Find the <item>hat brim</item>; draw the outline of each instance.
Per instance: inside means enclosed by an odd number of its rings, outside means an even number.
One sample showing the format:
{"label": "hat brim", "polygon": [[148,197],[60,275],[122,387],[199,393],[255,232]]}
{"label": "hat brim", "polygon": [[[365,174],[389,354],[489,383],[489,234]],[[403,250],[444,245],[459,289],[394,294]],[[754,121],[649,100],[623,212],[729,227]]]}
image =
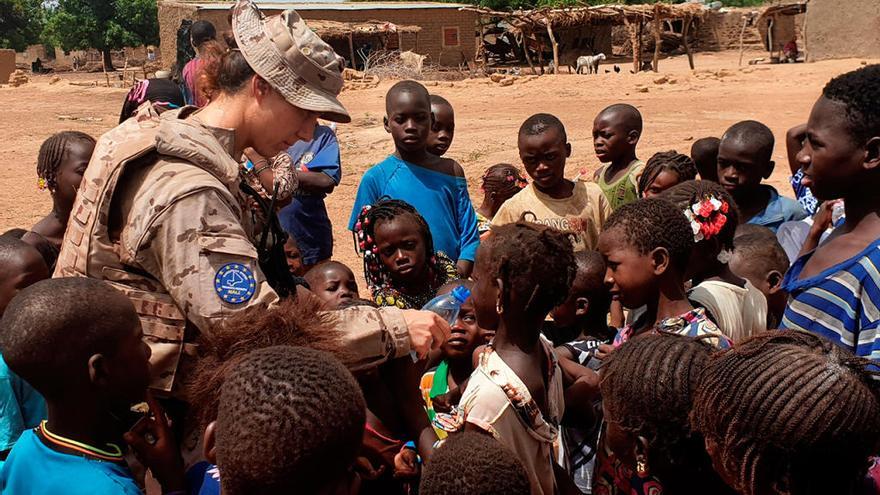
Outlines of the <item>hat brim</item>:
{"label": "hat brim", "polygon": [[252,2],[239,2],[235,8],[237,12],[233,16],[233,32],[239,49],[253,70],[273,87],[292,105],[302,109],[319,113],[321,119],[341,123],[351,123],[351,116],[335,95],[310,88],[303,79],[297,76],[289,66],[264,31],[262,15]]}

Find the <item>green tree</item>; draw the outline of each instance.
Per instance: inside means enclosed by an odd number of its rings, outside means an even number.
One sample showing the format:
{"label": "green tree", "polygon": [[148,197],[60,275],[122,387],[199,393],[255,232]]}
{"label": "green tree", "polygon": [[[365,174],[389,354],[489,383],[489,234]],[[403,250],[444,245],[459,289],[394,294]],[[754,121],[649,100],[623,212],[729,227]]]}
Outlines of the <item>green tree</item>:
{"label": "green tree", "polygon": [[27,46],[38,42],[43,28],[44,12],[41,0],[0,0],[0,48],[11,48],[22,52]]}
{"label": "green tree", "polygon": [[46,31],[48,38],[67,51],[94,48],[101,51],[108,71],[113,69],[110,52],[128,46],[137,46],[143,44],[158,44],[159,37],[157,3],[155,0],[61,0],[48,16]]}

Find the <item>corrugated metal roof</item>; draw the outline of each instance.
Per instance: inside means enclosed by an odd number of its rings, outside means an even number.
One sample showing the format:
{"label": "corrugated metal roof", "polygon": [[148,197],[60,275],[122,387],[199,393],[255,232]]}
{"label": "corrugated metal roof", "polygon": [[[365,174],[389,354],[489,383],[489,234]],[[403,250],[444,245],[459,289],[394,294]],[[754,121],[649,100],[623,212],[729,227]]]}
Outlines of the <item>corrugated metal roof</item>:
{"label": "corrugated metal roof", "polygon": [[[331,0],[321,3],[314,3],[272,2],[260,1],[256,2],[263,10],[281,10],[285,9],[306,10],[397,10],[422,9],[456,9],[468,6],[464,4],[431,2],[347,2],[335,0]],[[227,10],[232,6],[232,2],[216,2],[214,3],[192,3],[192,5],[201,10]]]}

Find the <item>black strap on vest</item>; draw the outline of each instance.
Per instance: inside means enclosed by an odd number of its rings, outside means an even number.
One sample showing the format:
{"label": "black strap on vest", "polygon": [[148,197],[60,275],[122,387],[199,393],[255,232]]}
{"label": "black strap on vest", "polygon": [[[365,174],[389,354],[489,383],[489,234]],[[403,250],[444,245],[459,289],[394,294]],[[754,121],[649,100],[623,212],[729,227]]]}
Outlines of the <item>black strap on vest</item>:
{"label": "black strap on vest", "polygon": [[[293,275],[290,271],[284,251],[284,245],[288,237],[287,233],[282,229],[275,210],[278,188],[277,183],[270,202],[268,202],[255,189],[245,182],[241,180],[240,189],[254,199],[263,211],[266,224],[262,226],[262,234],[257,248],[259,265],[267,279],[267,281],[280,297],[296,297],[296,286],[300,285],[308,289],[309,285],[304,279]],[[269,243],[271,235],[271,245]]]}

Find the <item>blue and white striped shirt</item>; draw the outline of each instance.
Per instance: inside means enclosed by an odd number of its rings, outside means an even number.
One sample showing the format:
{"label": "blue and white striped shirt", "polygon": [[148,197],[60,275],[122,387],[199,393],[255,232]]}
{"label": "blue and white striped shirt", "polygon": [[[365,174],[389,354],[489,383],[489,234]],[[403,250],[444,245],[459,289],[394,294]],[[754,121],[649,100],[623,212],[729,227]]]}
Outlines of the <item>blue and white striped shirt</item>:
{"label": "blue and white striped shirt", "polygon": [[825,270],[816,276],[799,280],[800,273],[813,253],[802,256],[792,266],[786,275],[783,285],[789,293],[789,299],[780,328],[805,330],[824,337],[862,357],[880,361],[880,290],[880,240],[876,240],[855,256]]}

